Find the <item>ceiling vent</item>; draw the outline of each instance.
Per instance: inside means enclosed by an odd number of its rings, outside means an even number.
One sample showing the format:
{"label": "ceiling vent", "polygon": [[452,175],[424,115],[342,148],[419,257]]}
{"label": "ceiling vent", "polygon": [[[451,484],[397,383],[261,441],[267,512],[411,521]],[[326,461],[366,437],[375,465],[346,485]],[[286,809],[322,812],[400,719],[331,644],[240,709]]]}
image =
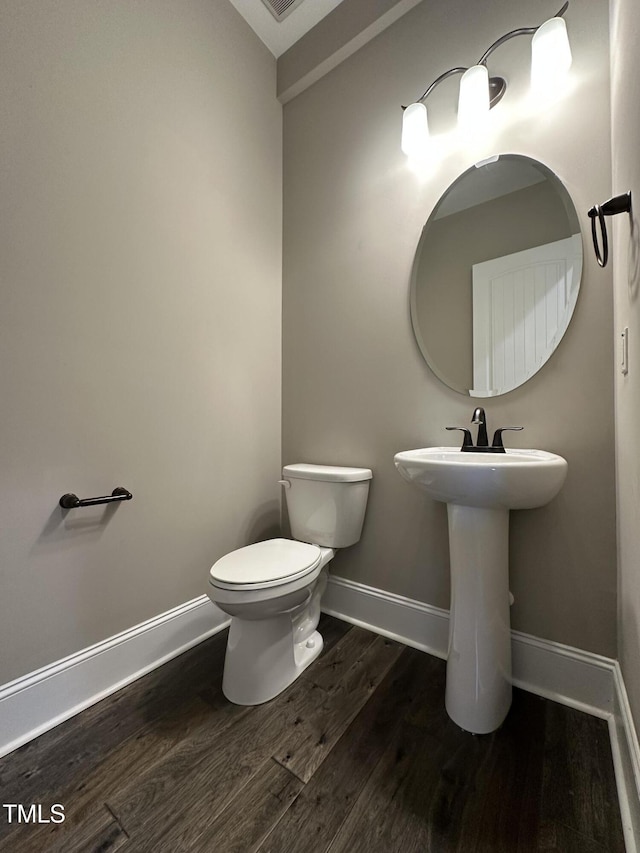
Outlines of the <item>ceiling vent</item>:
{"label": "ceiling vent", "polygon": [[264,5],[268,8],[278,22],[282,21],[285,18],[304,1],[302,0],[263,0]]}

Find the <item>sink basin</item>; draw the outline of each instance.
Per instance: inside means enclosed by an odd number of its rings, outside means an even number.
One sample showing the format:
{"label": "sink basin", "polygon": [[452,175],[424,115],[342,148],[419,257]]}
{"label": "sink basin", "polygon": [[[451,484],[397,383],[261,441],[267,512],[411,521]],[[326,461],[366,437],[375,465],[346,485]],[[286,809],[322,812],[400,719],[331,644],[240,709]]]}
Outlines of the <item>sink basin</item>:
{"label": "sink basin", "polygon": [[555,454],[538,450],[507,449],[505,453],[484,453],[465,452],[449,447],[430,447],[397,453],[394,458],[396,467],[403,478],[423,489],[435,500],[466,506],[512,509],[522,509],[538,507],[548,503],[559,491],[565,480],[568,466],[564,458]]}
{"label": "sink basin", "polygon": [[512,698],[508,547],[510,510],[539,507],[551,501],[563,486],[568,467],[566,460],[555,454],[537,450],[507,449],[505,453],[465,452],[451,447],[431,447],[397,453],[393,460],[401,476],[447,506],[450,552],[451,598],[445,703],[449,716],[464,730],[478,734],[490,733],[499,727],[509,710]]}

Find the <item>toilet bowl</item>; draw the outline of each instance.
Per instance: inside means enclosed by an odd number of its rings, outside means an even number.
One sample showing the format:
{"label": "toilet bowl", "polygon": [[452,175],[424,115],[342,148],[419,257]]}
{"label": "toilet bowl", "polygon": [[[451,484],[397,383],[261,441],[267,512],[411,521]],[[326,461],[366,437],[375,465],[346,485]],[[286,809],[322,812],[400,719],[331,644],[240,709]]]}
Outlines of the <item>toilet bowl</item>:
{"label": "toilet bowl", "polygon": [[209,573],[208,595],[217,606],[231,616],[222,687],[224,695],[235,704],[247,705],[261,704],[277,696],[305,670],[322,651],[323,641],[317,629],[320,616],[320,601],[328,580],[328,565],[338,547],[348,547],[360,539],[372,473],[369,469],[300,464],[285,466],[283,475],[293,539],[278,538],[250,545],[227,554],[215,563]]}

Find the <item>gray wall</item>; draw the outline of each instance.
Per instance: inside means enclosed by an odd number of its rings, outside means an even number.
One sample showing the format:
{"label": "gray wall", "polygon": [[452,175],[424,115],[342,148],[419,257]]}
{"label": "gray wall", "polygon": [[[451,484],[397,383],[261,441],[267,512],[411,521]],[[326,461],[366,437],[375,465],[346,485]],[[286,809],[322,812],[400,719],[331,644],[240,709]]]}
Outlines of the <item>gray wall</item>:
{"label": "gray wall", "polygon": [[[0,182],[0,517],[0,684],[204,593],[208,569],[221,554],[274,530],[279,519],[281,320],[281,108],[275,98],[275,59],[226,0],[86,3],[82,0],[4,0],[0,14]],[[119,484],[133,490],[134,500],[113,510],[99,508],[62,512],[56,502],[68,490],[85,497],[106,493]]]}
{"label": "gray wall", "polygon": [[[508,93],[492,114],[498,127],[493,140],[469,150],[454,142],[429,176],[411,173],[399,148],[401,105],[415,99],[438,74],[453,65],[471,63],[499,34],[531,22],[531,4],[522,0],[453,0],[445,4],[422,3],[285,107],[283,338],[283,460],[369,465],[375,473],[362,542],[338,554],[331,568],[338,575],[446,608],[449,594],[446,509],[409,487],[394,470],[393,455],[398,450],[453,442],[444,425],[469,423],[472,408],[468,399],[444,387],[423,363],[412,336],[408,306],[408,286],[413,256],[424,222],[448,184],[475,161],[494,152],[521,153],[542,161],[563,180],[579,211],[586,236],[586,208],[611,194],[610,106],[607,8],[595,0],[571,6],[568,17],[574,56],[573,89],[563,102],[545,113],[534,113],[527,105],[529,44],[516,38],[496,52],[494,67],[510,79]],[[552,359],[536,377],[507,396],[486,402],[490,427],[522,423],[527,430],[510,438],[514,446],[537,447],[561,453],[569,461],[569,476],[561,493],[549,507],[513,514],[511,529],[511,587],[517,599],[512,611],[514,628],[611,656],[616,654],[616,581],[612,348],[612,284],[609,270],[601,272],[587,243],[583,283],[573,322]],[[443,83],[432,103],[432,129],[439,134],[452,133],[458,82]]]}
{"label": "gray wall", "polygon": [[279,57],[277,64],[277,89],[280,102],[285,103],[361,47],[368,40],[404,14],[422,0],[341,0],[330,13]]}
{"label": "gray wall", "polygon": [[638,426],[640,422],[640,215],[638,211],[640,198],[640,104],[638,100],[636,82],[640,73],[638,46],[640,42],[640,8],[635,0],[613,0],[612,5],[612,102],[613,190],[615,194],[631,190],[635,204],[632,226],[626,216],[615,217],[615,248],[613,260],[615,292],[615,325],[616,339],[625,327],[629,327],[629,372],[626,377],[620,373],[616,358],[616,426],[618,494],[619,573],[619,656],[636,726],[640,727],[640,538],[638,532],[638,516],[640,504],[640,449],[638,437]]}

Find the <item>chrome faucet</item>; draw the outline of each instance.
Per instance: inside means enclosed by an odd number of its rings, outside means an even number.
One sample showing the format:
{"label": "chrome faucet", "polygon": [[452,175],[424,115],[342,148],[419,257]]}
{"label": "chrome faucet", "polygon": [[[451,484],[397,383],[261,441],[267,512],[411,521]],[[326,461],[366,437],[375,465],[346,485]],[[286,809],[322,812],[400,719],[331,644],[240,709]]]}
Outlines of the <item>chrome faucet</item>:
{"label": "chrome faucet", "polygon": [[474,446],[470,430],[466,428],[450,426],[445,428],[448,430],[459,430],[463,432],[463,443],[460,451],[469,452],[482,452],[505,453],[502,437],[503,431],[520,431],[524,427],[506,427],[498,428],[495,432],[491,446],[489,446],[486,424],[486,415],[483,407],[477,407],[473,413],[471,423],[478,425],[476,445]]}

